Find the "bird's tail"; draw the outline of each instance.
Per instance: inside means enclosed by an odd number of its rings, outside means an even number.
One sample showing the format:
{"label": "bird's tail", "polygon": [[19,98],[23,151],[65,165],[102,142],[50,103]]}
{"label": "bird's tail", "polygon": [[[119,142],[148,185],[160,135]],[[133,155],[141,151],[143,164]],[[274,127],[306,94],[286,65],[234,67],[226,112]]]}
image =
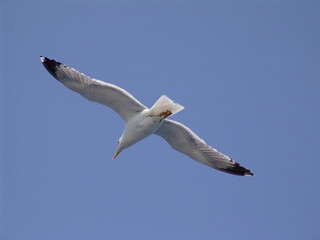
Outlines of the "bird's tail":
{"label": "bird's tail", "polygon": [[175,103],[171,99],[164,95],[162,95],[152,107],[150,110],[150,116],[153,117],[161,117],[165,118],[171,115],[173,115],[184,109],[184,107],[179,104]]}

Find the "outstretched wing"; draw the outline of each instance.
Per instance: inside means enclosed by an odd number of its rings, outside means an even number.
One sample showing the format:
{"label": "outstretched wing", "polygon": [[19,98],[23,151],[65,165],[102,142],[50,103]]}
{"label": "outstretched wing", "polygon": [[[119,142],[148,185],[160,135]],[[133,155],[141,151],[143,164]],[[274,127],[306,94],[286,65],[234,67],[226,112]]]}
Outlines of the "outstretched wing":
{"label": "outstretched wing", "polygon": [[89,100],[100,103],[107,106],[111,108],[119,114],[126,123],[133,117],[137,114],[147,108],[142,104],[129,93],[123,89],[115,85],[104,82],[99,80],[93,79],[81,73],[74,69],[54,60],[41,56],[40,58],[43,64],[50,74],[54,77],[59,81],[72,90],[77,92]]}
{"label": "outstretched wing", "polygon": [[193,159],[201,163],[221,171],[232,174],[244,176],[253,176],[253,173],[249,170],[241,166],[236,162],[227,156],[219,152],[215,149],[209,146],[200,138],[188,128],[182,124],[178,122],[170,120],[165,120],[164,124],[154,133],[164,138],[174,149],[187,155]]}

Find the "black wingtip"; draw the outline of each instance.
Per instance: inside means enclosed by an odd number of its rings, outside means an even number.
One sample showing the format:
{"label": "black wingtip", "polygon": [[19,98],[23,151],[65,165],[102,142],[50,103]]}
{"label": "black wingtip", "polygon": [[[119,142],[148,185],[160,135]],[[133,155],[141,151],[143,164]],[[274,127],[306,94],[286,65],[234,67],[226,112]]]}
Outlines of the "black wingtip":
{"label": "black wingtip", "polygon": [[57,77],[56,73],[58,66],[59,66],[63,63],[57,62],[54,60],[50,59],[46,57],[40,56],[40,59],[44,66],[48,71],[50,74],[56,78]]}
{"label": "black wingtip", "polygon": [[227,173],[240,176],[254,176],[254,175],[250,170],[243,167],[238,163],[236,162],[233,163],[235,164],[231,167],[224,169],[218,169],[220,170]]}

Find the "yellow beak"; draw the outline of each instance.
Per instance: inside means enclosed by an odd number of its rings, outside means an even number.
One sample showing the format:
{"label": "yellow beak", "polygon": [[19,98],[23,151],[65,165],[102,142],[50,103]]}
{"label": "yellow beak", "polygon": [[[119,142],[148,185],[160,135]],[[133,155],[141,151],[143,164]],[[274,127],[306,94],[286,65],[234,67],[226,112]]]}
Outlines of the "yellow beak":
{"label": "yellow beak", "polygon": [[114,155],[113,157],[113,161],[121,151],[119,151],[119,148]]}

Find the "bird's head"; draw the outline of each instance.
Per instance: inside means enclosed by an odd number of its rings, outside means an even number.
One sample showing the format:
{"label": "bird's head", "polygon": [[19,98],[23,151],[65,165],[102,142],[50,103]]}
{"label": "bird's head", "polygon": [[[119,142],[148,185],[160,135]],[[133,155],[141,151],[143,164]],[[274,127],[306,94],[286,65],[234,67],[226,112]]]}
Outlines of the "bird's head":
{"label": "bird's head", "polygon": [[118,139],[118,146],[116,151],[113,157],[114,160],[117,156],[124,148],[123,149],[121,138],[123,137],[120,137],[119,141]]}
{"label": "bird's head", "polygon": [[125,149],[129,147],[130,146],[132,145],[130,144],[129,144],[127,140],[123,137],[123,135],[119,138],[118,142],[118,146],[116,151],[113,157],[114,160],[118,155],[121,152]]}
{"label": "bird's head", "polygon": [[136,128],[131,126],[128,123],[123,133],[121,136],[118,141],[118,145],[117,150],[113,157],[114,160],[120,152],[127,148],[131,146],[143,138],[143,134],[141,138],[141,133],[139,136],[139,131],[137,135]]}

